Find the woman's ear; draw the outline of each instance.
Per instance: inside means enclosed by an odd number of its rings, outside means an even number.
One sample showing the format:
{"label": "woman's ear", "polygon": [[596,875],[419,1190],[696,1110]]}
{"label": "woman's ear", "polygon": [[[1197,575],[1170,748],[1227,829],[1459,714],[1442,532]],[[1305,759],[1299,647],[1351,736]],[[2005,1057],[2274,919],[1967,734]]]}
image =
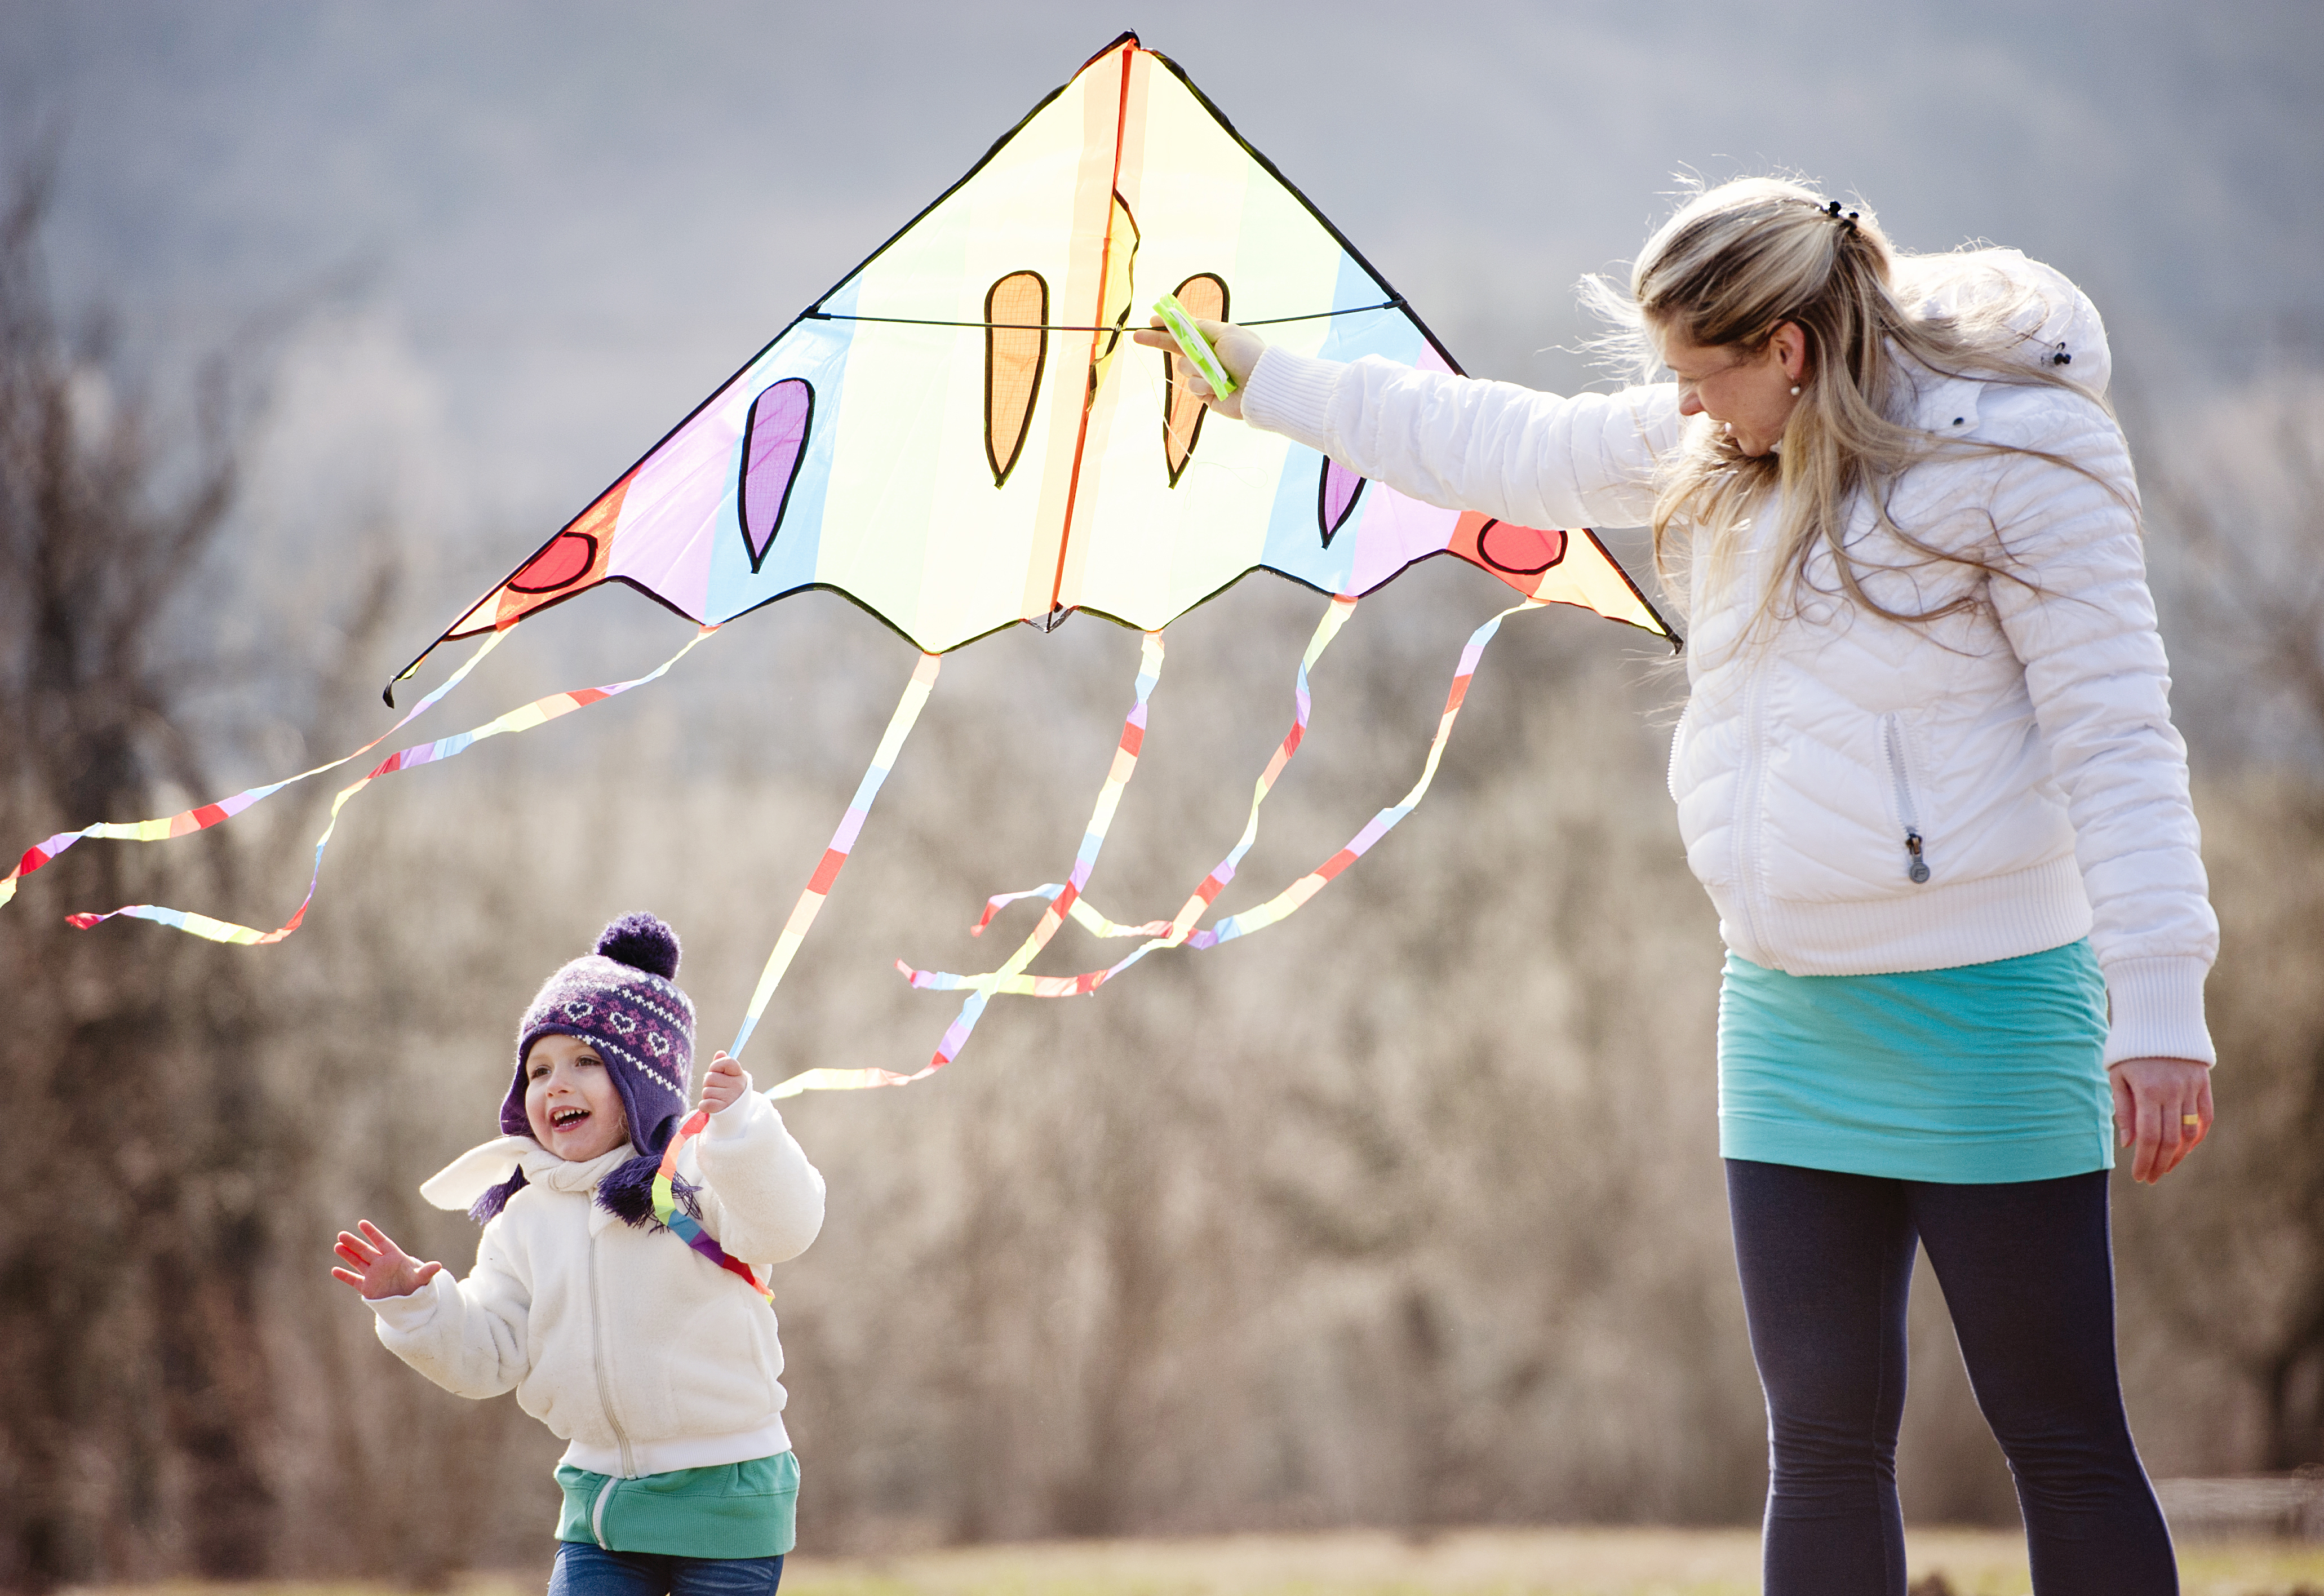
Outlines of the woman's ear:
{"label": "woman's ear", "polygon": [[1786,377],[1794,383],[1804,382],[1807,373],[1807,338],[1803,328],[1798,323],[1788,320],[1779,324],[1771,337],[1771,342]]}

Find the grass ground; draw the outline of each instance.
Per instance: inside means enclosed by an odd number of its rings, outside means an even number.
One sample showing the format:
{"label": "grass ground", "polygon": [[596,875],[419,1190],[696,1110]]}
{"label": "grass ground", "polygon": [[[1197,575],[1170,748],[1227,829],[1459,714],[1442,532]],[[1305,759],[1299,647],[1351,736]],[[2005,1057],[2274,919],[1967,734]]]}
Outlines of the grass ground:
{"label": "grass ground", "polygon": [[[795,1556],[786,1565],[782,1596],[1750,1596],[1758,1590],[1755,1532],[1576,1528],[1456,1532],[1420,1544],[1372,1533],[999,1545],[857,1559]],[[2196,1543],[2181,1549],[2184,1596],[2324,1596],[2324,1543]],[[1916,1584],[1940,1574],[1948,1596],[2028,1596],[2023,1542],[2015,1534],[1974,1530],[1919,1530],[1910,1536],[1910,1576]],[[385,1596],[385,1586],[281,1584],[261,1586],[178,1585],[111,1590],[104,1596]],[[512,1574],[465,1581],[456,1596],[538,1596],[538,1581]]]}

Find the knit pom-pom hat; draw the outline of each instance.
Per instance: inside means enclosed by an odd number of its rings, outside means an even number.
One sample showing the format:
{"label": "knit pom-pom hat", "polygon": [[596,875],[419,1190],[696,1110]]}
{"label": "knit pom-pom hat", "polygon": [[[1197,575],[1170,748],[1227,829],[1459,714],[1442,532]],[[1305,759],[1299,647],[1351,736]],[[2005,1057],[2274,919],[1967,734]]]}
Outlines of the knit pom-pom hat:
{"label": "knit pom-pom hat", "polygon": [[[599,1050],[622,1103],[637,1156],[609,1173],[597,1186],[596,1203],[635,1226],[653,1222],[651,1188],[662,1152],[685,1113],[693,1052],[695,1012],[689,998],[674,983],[681,952],[677,935],[659,918],[642,912],[622,916],[604,927],[593,954],[572,960],[549,977],[525,1011],[517,1037],[513,1081],[501,1108],[500,1128],[510,1135],[528,1135],[525,1061],[532,1046],[544,1037],[567,1034],[586,1041]],[[486,1192],[471,1211],[480,1221],[490,1219],[524,1183],[522,1172]]]}

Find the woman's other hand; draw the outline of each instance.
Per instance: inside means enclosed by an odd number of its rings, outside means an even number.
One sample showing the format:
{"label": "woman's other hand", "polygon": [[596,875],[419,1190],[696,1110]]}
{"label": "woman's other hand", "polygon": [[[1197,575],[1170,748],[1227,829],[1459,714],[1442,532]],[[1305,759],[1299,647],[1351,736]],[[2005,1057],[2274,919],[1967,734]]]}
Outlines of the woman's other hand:
{"label": "woman's other hand", "polygon": [[359,1222],[360,1235],[342,1231],[337,1240],[335,1252],[348,1267],[333,1267],[332,1276],[355,1288],[366,1299],[374,1300],[410,1296],[442,1270],[440,1262],[414,1260],[373,1222],[366,1220]]}
{"label": "woman's other hand", "polygon": [[2145,1057],[2120,1061],[2109,1068],[2118,1147],[2135,1147],[2131,1167],[2135,1180],[2153,1184],[2170,1172],[2207,1136],[2215,1117],[2209,1067],[2185,1059]]}
{"label": "woman's other hand", "polygon": [[1177,351],[1176,342],[1157,317],[1149,328],[1134,334],[1136,343],[1171,352],[1178,381],[1218,413],[1237,420],[1242,417],[1242,392],[1266,347],[1265,340],[1249,330],[1223,320],[1196,319],[1194,325],[1211,345],[1217,360],[1235,383],[1235,392],[1224,396],[1215,395],[1189,359]]}

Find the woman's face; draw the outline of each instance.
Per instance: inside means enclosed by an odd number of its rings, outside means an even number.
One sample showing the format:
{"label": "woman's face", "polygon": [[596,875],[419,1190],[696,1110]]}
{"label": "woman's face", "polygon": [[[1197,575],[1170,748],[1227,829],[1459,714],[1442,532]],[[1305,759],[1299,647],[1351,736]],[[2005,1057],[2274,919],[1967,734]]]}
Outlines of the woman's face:
{"label": "woman's face", "polygon": [[1797,397],[1794,389],[1803,380],[1805,339],[1797,325],[1785,321],[1759,352],[1748,353],[1736,346],[1707,346],[1692,343],[1675,328],[1659,328],[1655,335],[1662,358],[1679,384],[1681,415],[1704,414],[1723,427],[1746,456],[1764,457],[1780,439]]}
{"label": "woman's face", "polygon": [[531,1135],[544,1148],[567,1161],[586,1161],[629,1142],[629,1133],[622,1102],[601,1055],[591,1043],[569,1035],[549,1035],[536,1041],[526,1055],[525,1111]]}

